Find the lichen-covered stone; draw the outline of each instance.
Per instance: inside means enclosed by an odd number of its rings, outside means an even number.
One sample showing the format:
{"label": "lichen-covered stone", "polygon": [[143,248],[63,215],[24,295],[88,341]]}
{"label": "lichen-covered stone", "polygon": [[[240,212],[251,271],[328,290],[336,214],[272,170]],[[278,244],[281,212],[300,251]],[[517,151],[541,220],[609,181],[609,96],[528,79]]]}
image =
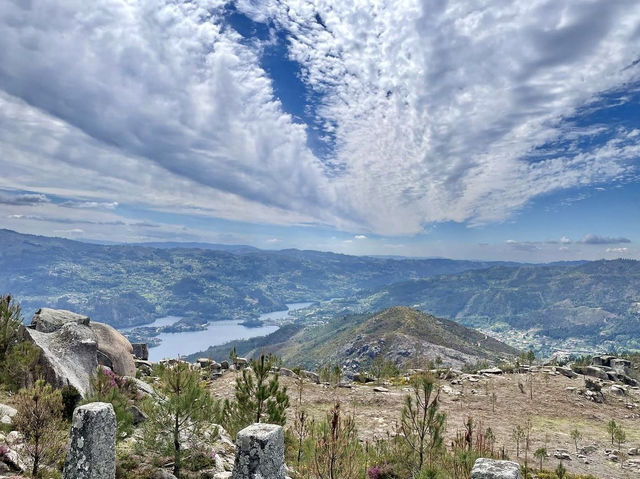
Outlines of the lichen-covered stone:
{"label": "lichen-covered stone", "polygon": [[521,473],[519,464],[515,462],[496,460],[485,458],[477,459],[471,472],[471,479],[521,479]]}
{"label": "lichen-covered stone", "polygon": [[115,413],[113,407],[110,403],[95,402],[79,407],[74,411],[70,437],[64,468],[63,479],[115,479],[115,457],[116,423]]}
{"label": "lichen-covered stone", "polygon": [[238,432],[236,443],[236,455],[232,479],[285,479],[284,453],[284,440],[282,426],[267,424],[254,424]]}

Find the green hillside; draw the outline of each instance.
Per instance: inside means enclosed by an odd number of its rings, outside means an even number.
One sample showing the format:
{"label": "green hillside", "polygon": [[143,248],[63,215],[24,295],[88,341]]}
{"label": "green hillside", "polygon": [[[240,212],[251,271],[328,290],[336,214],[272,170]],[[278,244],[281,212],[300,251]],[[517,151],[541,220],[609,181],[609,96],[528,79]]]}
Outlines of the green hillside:
{"label": "green hillside", "polygon": [[393,307],[377,313],[342,317],[323,324],[303,326],[299,324],[289,325],[268,336],[210,348],[206,351],[192,355],[191,360],[204,355],[218,360],[225,359],[231,347],[235,346],[239,354],[252,356],[263,350],[274,353],[282,357],[285,364],[313,367],[330,361],[355,368],[368,365],[373,358],[379,355],[393,359],[399,365],[422,364],[439,356],[446,364],[457,366],[483,359],[492,361],[517,355],[518,351],[511,347],[477,331],[467,328],[449,320],[439,318],[405,307]]}

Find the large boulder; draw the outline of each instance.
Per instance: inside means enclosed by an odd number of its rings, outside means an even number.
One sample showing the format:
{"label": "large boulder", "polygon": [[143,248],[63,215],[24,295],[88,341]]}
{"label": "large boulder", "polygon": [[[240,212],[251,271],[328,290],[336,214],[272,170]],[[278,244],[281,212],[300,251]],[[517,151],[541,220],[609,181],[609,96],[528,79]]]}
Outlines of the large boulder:
{"label": "large boulder", "polygon": [[126,338],[111,326],[101,323],[93,322],[87,317],[70,311],[41,308],[34,315],[29,327],[21,327],[20,334],[22,338],[38,346],[41,350],[40,364],[45,380],[58,388],[71,383],[84,397],[89,392],[91,378],[99,364],[107,366],[120,376],[135,376],[136,369],[132,354],[132,346]]}
{"label": "large boulder", "polygon": [[[34,328],[21,326],[19,333],[22,339],[31,342],[41,350],[39,364],[44,379],[55,387],[61,388],[69,384],[73,386],[85,397],[90,390],[91,386],[91,377],[95,372],[98,365],[97,358],[97,342],[95,334],[89,326],[81,322],[70,321],[63,324],[56,330],[52,332],[42,332]],[[49,329],[47,325],[43,328]]]}
{"label": "large boulder", "polygon": [[133,357],[133,349],[131,344],[124,336],[111,326],[97,322],[91,322],[90,326],[96,336],[98,353],[98,362],[111,368],[113,372],[120,376],[135,376],[136,370],[135,363]]}
{"label": "large boulder", "polygon": [[49,333],[57,331],[65,324],[70,323],[74,323],[88,326],[91,320],[86,316],[65,310],[59,310],[48,308],[42,308],[37,310],[32,319],[30,326],[30,328],[34,329],[39,332],[45,333]]}
{"label": "large boulder", "polygon": [[521,472],[519,464],[515,462],[509,461],[496,460],[484,458],[477,459],[471,472],[471,479],[521,479]]}

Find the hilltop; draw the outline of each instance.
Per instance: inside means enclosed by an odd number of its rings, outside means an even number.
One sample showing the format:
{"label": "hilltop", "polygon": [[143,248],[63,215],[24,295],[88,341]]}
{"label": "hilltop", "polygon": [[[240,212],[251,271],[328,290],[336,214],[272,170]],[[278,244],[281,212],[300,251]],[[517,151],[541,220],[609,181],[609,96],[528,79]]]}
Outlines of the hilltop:
{"label": "hilltop", "polygon": [[458,367],[481,360],[495,360],[517,356],[517,350],[486,335],[460,325],[452,321],[436,317],[405,307],[392,307],[378,313],[340,317],[326,323],[308,325],[294,324],[286,326],[271,335],[209,348],[207,351],[189,356],[192,361],[201,355],[219,360],[226,358],[231,347],[235,346],[238,354],[252,356],[263,350],[281,356],[286,364],[295,364],[309,368],[328,363],[340,364],[345,370],[356,371],[369,365],[372,359],[379,356],[391,359],[399,366],[420,365],[440,358],[446,365]]}
{"label": "hilltop", "polygon": [[315,310],[318,317],[333,317],[338,314],[377,310],[396,305],[406,305],[484,331],[516,347],[525,348],[531,345],[543,353],[552,353],[557,350],[576,351],[605,351],[613,349],[640,349],[640,262],[632,260],[601,260],[576,265],[498,266],[485,269],[400,282],[383,286],[344,301],[323,304]]}

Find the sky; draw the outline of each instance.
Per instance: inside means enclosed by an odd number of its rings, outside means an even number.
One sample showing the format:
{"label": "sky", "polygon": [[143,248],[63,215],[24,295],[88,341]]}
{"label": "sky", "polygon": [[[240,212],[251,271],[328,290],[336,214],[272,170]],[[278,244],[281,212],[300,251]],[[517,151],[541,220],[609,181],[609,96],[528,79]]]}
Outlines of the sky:
{"label": "sky", "polygon": [[190,0],[0,0],[0,229],[83,240],[124,242],[193,241],[251,245],[266,249],[301,248],[356,254],[508,260],[539,262],[622,257],[640,259],[640,4],[637,0],[482,0],[475,2],[435,0],[372,1],[338,0]]}

